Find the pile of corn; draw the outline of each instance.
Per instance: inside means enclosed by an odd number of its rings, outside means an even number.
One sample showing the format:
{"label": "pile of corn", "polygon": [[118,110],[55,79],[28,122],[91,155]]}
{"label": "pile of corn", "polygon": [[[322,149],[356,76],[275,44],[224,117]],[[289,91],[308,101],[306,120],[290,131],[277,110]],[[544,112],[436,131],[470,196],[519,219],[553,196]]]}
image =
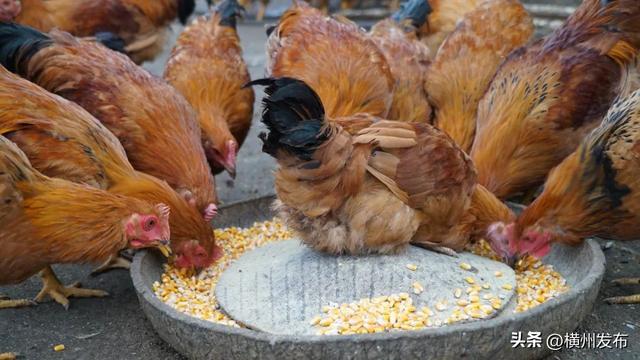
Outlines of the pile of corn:
{"label": "pile of corn", "polygon": [[[394,294],[342,304],[332,304],[322,308],[323,314],[311,319],[312,325],[316,326],[320,335],[340,334],[373,333],[394,330],[414,330],[445,325],[476,318],[485,318],[503,307],[504,294],[493,294],[486,284],[476,284],[474,278],[470,277],[465,279],[469,286],[465,289],[452,289],[454,296],[457,300],[455,304],[448,304],[444,301],[434,304],[433,310],[427,307],[417,309],[408,293]],[[154,283],[153,290],[160,299],[177,310],[198,318],[230,326],[240,326],[221,311],[214,294],[216,284],[223,271],[245,252],[273,241],[290,239],[293,234],[276,218],[271,221],[256,223],[251,227],[243,229],[234,227],[215,230],[216,241],[225,251],[225,255],[213,266],[203,271],[197,276],[185,270],[166,265],[160,282]],[[524,258],[517,263],[516,274],[517,312],[525,311],[561,294],[568,289],[565,280],[552,267],[532,258]],[[498,259],[486,242],[480,241],[468,249],[480,256]],[[409,285],[407,290],[419,295],[425,287],[417,281]],[[438,316],[450,307],[454,307],[448,317]],[[415,270],[416,264],[407,264],[407,270]],[[472,266],[463,263],[459,265],[464,269]],[[496,272],[495,277],[503,275]]]}
{"label": "pile of corn", "polygon": [[177,269],[169,265],[165,265],[165,270],[160,282],[153,283],[153,289],[155,293],[163,302],[184,313],[202,319],[230,326],[240,326],[221,311],[214,294],[216,284],[220,276],[230,263],[237,259],[245,252],[252,249],[277,240],[289,239],[291,235],[284,225],[277,218],[272,221],[255,223],[252,227],[243,229],[235,227],[215,230],[216,243],[224,249],[224,256],[213,266],[203,271],[199,275],[195,276],[184,269]]}
{"label": "pile of corn", "polygon": [[[319,335],[334,335],[363,334],[397,330],[417,330],[430,327],[438,327],[472,319],[482,319],[490,316],[503,307],[503,301],[507,295],[504,291],[493,290],[489,284],[477,284],[475,278],[468,276],[463,279],[469,285],[465,290],[458,288],[452,290],[455,302],[450,304],[445,300],[440,300],[433,304],[433,312],[430,307],[423,306],[419,310],[413,305],[413,301],[408,293],[402,293],[372,298],[361,299],[351,303],[335,304],[324,306],[322,310],[323,314],[312,319],[310,323],[315,326]],[[410,285],[414,294],[421,294],[424,290],[422,284],[416,281]],[[473,269],[472,265],[465,263],[460,263],[461,268],[468,271]],[[411,271],[417,270],[418,266],[414,264],[407,264],[406,268]],[[502,290],[510,291],[514,288],[509,284],[503,284]],[[493,276],[502,277],[502,273],[496,272]]]}
{"label": "pile of corn", "polygon": [[[547,265],[532,257],[528,256],[519,260],[516,264],[516,280],[517,286],[516,290],[517,298],[516,312],[523,312],[539,305],[567,291],[568,287],[564,278],[559,273],[554,270],[552,265]],[[499,261],[499,257],[494,253],[489,245],[486,241],[482,240],[470,246],[468,250],[480,256],[491,258]]]}

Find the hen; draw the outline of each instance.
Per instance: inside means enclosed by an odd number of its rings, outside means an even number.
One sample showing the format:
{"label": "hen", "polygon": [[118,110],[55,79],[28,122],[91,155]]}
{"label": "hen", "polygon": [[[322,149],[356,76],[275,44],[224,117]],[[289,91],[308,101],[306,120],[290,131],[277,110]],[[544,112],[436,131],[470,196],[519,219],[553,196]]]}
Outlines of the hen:
{"label": "hen", "polygon": [[201,145],[201,134],[193,109],[181,95],[163,80],[153,76],[121,54],[116,53],[97,43],[80,41],[65,33],[54,31],[48,36],[30,28],[12,24],[0,24],[0,62],[9,70],[17,73],[50,91],[79,104],[97,118],[120,140],[132,165],[137,169],[166,181],[203,213],[206,219],[211,219],[216,213],[216,197],[214,180]]}
{"label": "hen", "polygon": [[[603,122],[584,139],[578,148],[555,168],[551,172],[544,186],[544,191],[518,218],[516,222],[509,225],[495,224],[502,230],[499,239],[509,242],[511,252],[519,255],[530,254],[541,258],[550,251],[550,244],[555,242],[573,245],[579,244],[584,238],[592,236],[618,240],[634,240],[640,238],[640,89],[629,97],[619,101],[610,109]],[[640,302],[640,295],[609,299],[610,302],[622,303],[629,302]],[[630,284],[633,280],[622,280]],[[635,283],[640,283],[640,279],[635,279]]]}
{"label": "hen", "polygon": [[562,26],[546,38],[513,52],[501,66],[478,107],[477,132],[471,155],[478,170],[479,182],[500,198],[507,198],[533,191],[543,182],[548,172],[574,150],[585,135],[597,125],[621,89],[623,70],[630,65],[640,45],[640,4],[634,0],[603,1],[599,0],[586,0]]}
{"label": "hen", "polygon": [[13,21],[36,28],[41,31],[48,32],[55,28],[82,37],[88,37],[107,32],[115,34],[124,44],[124,50],[138,63],[155,58],[162,50],[167,39],[169,25],[178,16],[183,25],[195,8],[195,0],[156,0],[152,1],[144,0],[5,0],[0,6],[1,21]]}
{"label": "hen", "polygon": [[328,115],[332,117],[348,116],[358,113],[367,113],[374,116],[387,117],[393,96],[394,81],[384,56],[370,37],[354,23],[344,18],[330,18],[303,2],[296,0],[293,6],[284,13],[276,26],[268,29],[267,52],[267,73],[275,77],[291,77],[299,79],[308,84],[321,98]]}
{"label": "hen", "polygon": [[423,86],[430,62],[431,54],[428,48],[418,40],[416,30],[424,24],[429,9],[425,0],[410,0],[402,5],[401,9],[388,18],[375,24],[370,31],[371,38],[378,46],[384,55],[389,65],[391,73],[395,81],[395,86],[392,103],[387,118],[394,120],[413,122],[430,122],[431,116],[431,108]]}
{"label": "hen", "polygon": [[[166,250],[170,234],[168,221],[169,209],[163,204],[154,205],[140,200],[116,195],[84,185],[72,183],[62,179],[48,178],[32,168],[26,156],[9,140],[0,135],[0,244],[3,252],[0,258],[0,284],[10,284],[22,282],[42,269],[43,288],[36,298],[39,302],[48,295],[68,309],[68,297],[82,297],[105,296],[106,291],[83,289],[77,286],[63,287],[49,266],[58,263],[96,262],[102,261],[126,247],[133,248],[158,247]],[[0,300],[0,308],[15,307],[29,305],[29,300]]]}
{"label": "hen", "polygon": [[459,21],[469,12],[475,9],[483,0],[425,0],[429,8],[429,14],[426,22],[419,30],[419,36],[422,42],[428,46],[433,54],[437,54],[441,45],[452,31],[454,31]]}
{"label": "hen", "polygon": [[15,142],[27,156],[34,168],[46,175],[88,185],[114,193],[144,200],[153,203],[166,203],[171,209],[170,223],[172,228],[172,247],[176,255],[175,263],[179,266],[203,268],[209,265],[221,255],[221,249],[216,246],[211,228],[198,211],[189,204],[163,181],[134,170],[126,157],[124,150],[114,135],[88,113],[77,105],[68,101],[10,73],[0,66],[0,134]]}
{"label": "hen", "polygon": [[518,0],[487,0],[466,15],[442,45],[428,72],[424,85],[431,101],[436,110],[435,125],[450,135],[465,152],[470,151],[476,129],[476,117],[478,104],[485,93],[499,65],[511,51],[527,42],[534,32],[533,21]]}
{"label": "hen", "polygon": [[252,89],[243,87],[250,79],[247,67],[242,57],[242,50],[240,46],[240,40],[236,31],[236,18],[243,10],[236,0],[224,0],[214,8],[211,18],[200,17],[182,32],[173,51],[164,74],[165,79],[183,94],[197,112],[202,134],[202,143],[212,170],[217,174],[224,169],[235,178],[237,152],[244,141],[250,128],[253,114],[254,93]]}
{"label": "hen", "polygon": [[[304,243],[321,251],[356,254],[374,252],[386,253],[398,251],[410,243],[449,253],[463,248],[474,234],[484,235],[486,231],[476,226],[513,217],[508,208],[489,193],[480,188],[476,191],[476,175],[471,161],[446,134],[427,124],[383,120],[367,114],[333,119],[326,115],[320,98],[309,86],[298,80],[288,78],[256,80],[253,84],[267,85],[263,120],[270,134],[262,134],[263,150],[277,159],[279,165],[275,177],[277,197],[276,207],[280,215],[290,227],[299,233]],[[349,126],[355,122],[361,125],[360,130],[345,130],[342,125]],[[500,215],[492,220],[483,217]]]}

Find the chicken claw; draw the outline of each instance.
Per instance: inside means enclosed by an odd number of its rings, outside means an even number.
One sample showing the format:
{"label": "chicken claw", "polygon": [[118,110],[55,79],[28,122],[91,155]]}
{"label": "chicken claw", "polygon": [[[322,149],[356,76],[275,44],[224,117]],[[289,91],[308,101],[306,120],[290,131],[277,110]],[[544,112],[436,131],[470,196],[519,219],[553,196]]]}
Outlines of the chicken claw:
{"label": "chicken claw", "polygon": [[16,354],[12,352],[7,352],[9,353],[0,353],[0,360],[15,360],[17,356]]}
{"label": "chicken claw", "polygon": [[605,302],[609,304],[640,304],[640,294],[635,294],[637,295],[624,296],[612,297],[604,299]]}
{"label": "chicken claw", "polygon": [[[603,300],[609,304],[640,304],[640,293],[635,295],[625,296],[611,297]],[[618,285],[640,285],[640,278],[619,278],[621,279],[616,279],[612,281],[613,284]]]}
{"label": "chicken claw", "polygon": [[69,297],[103,297],[108,296],[107,292],[101,290],[87,289],[82,289],[80,283],[77,282],[69,286],[63,286],[50,267],[46,267],[41,271],[41,275],[43,282],[43,287],[39,294],[36,296],[35,301],[42,302],[46,297],[48,295],[63,306],[67,311],[69,306]]}
{"label": "chicken claw", "polygon": [[426,243],[414,243],[412,242],[413,245],[417,246],[442,254],[457,258],[459,257],[458,253],[454,250],[450,248]]}
{"label": "chicken claw", "polygon": [[[0,294],[0,309],[16,308],[37,305],[34,301],[26,299],[11,300],[6,296]],[[2,360],[2,357],[0,356],[0,360]],[[1,355],[5,355],[4,354],[0,354]]]}
{"label": "chicken claw", "polygon": [[111,256],[106,262],[99,266],[91,272],[91,276],[97,276],[106,272],[113,270],[120,269],[129,270],[131,265],[131,261],[126,258],[122,256]]}

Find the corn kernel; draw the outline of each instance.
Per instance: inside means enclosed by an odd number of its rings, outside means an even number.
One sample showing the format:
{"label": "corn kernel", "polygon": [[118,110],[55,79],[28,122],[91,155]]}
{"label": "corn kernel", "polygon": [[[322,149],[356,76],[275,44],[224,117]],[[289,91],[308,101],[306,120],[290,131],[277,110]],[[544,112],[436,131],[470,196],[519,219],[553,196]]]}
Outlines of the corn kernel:
{"label": "corn kernel", "polygon": [[494,274],[495,277],[500,277],[504,274],[500,271],[495,271]]}
{"label": "corn kernel", "polygon": [[514,287],[510,284],[504,284],[503,286],[502,284],[502,289],[507,290],[512,290],[513,288]]}
{"label": "corn kernel", "polygon": [[472,277],[466,277],[464,280],[469,284],[474,284],[475,282],[474,278]]}
{"label": "corn kernel", "polygon": [[462,289],[458,288],[456,289],[455,289],[454,293],[454,297],[456,298],[460,298],[462,294]]}
{"label": "corn kernel", "polygon": [[63,344],[58,344],[60,345],[55,345],[53,348],[54,351],[59,352],[65,350],[65,345]]}
{"label": "corn kernel", "polygon": [[406,265],[407,269],[408,269],[412,271],[416,271],[417,269],[417,265],[413,264],[408,264]]}
{"label": "corn kernel", "polygon": [[465,270],[471,270],[472,268],[472,266],[470,264],[463,262],[461,264],[460,262],[460,267]]}

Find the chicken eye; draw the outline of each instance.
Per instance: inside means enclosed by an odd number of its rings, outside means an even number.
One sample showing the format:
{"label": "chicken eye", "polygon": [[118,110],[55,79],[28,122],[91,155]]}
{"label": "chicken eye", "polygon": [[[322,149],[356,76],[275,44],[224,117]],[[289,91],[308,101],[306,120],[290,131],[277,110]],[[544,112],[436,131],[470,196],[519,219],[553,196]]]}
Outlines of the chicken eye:
{"label": "chicken eye", "polygon": [[149,231],[153,229],[154,228],[156,224],[156,220],[154,219],[150,219],[146,221],[144,225],[144,229],[145,231]]}

